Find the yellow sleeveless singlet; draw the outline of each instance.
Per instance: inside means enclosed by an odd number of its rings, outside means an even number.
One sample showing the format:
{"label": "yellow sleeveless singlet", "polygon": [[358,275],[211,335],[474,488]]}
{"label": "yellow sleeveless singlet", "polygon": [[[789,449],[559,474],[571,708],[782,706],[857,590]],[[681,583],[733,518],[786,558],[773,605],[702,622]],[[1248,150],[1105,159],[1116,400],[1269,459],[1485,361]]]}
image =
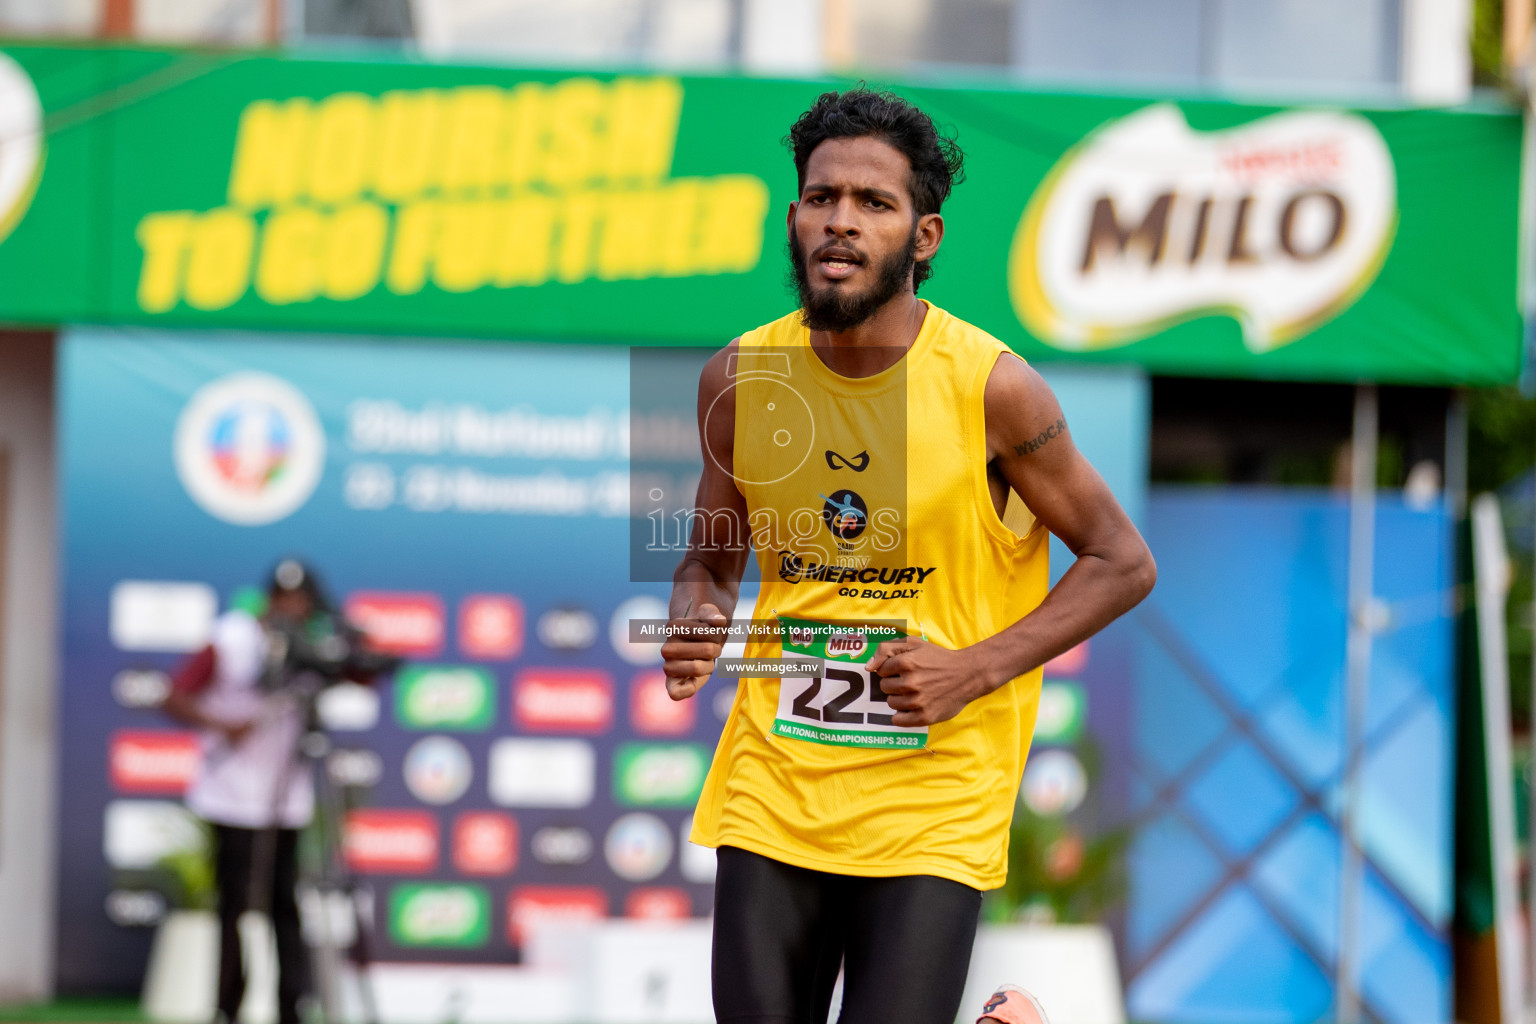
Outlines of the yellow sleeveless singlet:
{"label": "yellow sleeveless singlet", "polygon": [[834,374],[816,355],[797,312],[742,336],[730,372],[736,392],[735,476],[746,501],[763,582],[753,619],[779,621],[778,638],[748,642],[748,658],[811,655],[825,659],[821,678],[742,678],[696,810],[692,840],[708,846],[732,845],[809,869],[862,876],[937,875],[980,889],[998,888],[1006,879],[1008,831],[1037,709],[1042,674],[1037,668],[966,706],[957,717],[921,730],[894,727],[877,685],[863,666],[880,640],[906,632],[955,650],[996,634],[1038,606],[1048,588],[1048,535],[1037,522],[1018,535],[997,516],[987,487],[984,389],[991,370],[1006,345],[930,304],[919,336],[900,362],[871,377],[853,379]]}

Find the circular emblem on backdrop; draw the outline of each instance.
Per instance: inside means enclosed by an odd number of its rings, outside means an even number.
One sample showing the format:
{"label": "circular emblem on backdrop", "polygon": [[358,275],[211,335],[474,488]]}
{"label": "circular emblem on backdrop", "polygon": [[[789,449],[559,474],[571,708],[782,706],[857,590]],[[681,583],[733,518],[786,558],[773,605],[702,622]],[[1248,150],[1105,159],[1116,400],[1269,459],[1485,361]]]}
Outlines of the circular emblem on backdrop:
{"label": "circular emblem on backdrop", "polygon": [[10,57],[0,53],[0,240],[4,239],[20,220],[28,208],[42,171],[43,139],[42,125],[43,111],[38,95],[27,73]]}
{"label": "circular emblem on backdrop", "polygon": [[656,596],[642,595],[625,600],[616,610],[610,622],[610,640],[615,651],[627,663],[637,665],[661,664],[661,643],[631,642],[629,638],[629,623],[631,619],[654,620],[667,620],[670,614],[666,602]]}
{"label": "circular emblem on backdrop", "polygon": [[174,442],[175,462],[179,478],[193,500],[211,516],[239,525],[264,525],[284,518],[304,504],[320,480],[325,460],[325,438],[314,409],[302,393],[282,379],[262,373],[242,372],[218,379],[198,390],[184,409],[177,424]]}
{"label": "circular emblem on backdrop", "polygon": [[471,782],[473,771],[471,759],[463,745],[448,737],[434,736],[422,739],[411,747],[404,760],[403,773],[407,788],[418,799],[425,803],[441,805],[451,803],[463,795]]}
{"label": "circular emblem on backdrop", "polygon": [[839,541],[852,541],[865,531],[868,520],[868,510],[863,498],[853,491],[845,489],[833,492],[830,496],[822,495],[824,501],[822,517],[828,528]]}
{"label": "circular emblem on backdrop", "polygon": [[598,634],[597,621],[590,611],[576,607],[551,608],[539,617],[536,628],[537,637],[545,647],[556,650],[571,651],[581,650],[591,647]]}
{"label": "circular emblem on backdrop", "polygon": [[671,858],[673,842],[669,828],[656,815],[640,812],[625,814],[615,821],[607,835],[604,847],[605,856],[611,869],[623,879],[634,882],[648,881],[655,878],[665,869]]}
{"label": "circular emblem on backdrop", "polygon": [[1024,801],[1031,811],[1043,817],[1054,817],[1069,813],[1081,805],[1086,796],[1088,787],[1086,774],[1082,765],[1074,755],[1064,750],[1048,750],[1030,757],[1023,776],[1022,793]]}

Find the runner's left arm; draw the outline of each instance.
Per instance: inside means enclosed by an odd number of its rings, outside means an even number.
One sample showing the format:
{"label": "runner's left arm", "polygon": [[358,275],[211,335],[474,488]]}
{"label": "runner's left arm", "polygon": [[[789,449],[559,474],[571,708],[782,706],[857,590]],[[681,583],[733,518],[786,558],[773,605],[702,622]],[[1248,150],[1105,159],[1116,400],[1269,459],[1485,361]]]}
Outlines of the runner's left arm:
{"label": "runner's left arm", "polygon": [[1001,355],[993,369],[985,393],[988,459],[998,483],[1017,493],[1035,517],[1074,553],[1076,560],[1035,610],[995,635],[956,652],[913,639],[883,644],[869,665],[886,678],[881,682],[899,725],[924,725],[954,717],[967,704],[1075,646],[1139,603],[1156,583],[1156,566],[1148,547],[1102,478],[1075,446],[1056,397],[1040,375],[1016,356]]}

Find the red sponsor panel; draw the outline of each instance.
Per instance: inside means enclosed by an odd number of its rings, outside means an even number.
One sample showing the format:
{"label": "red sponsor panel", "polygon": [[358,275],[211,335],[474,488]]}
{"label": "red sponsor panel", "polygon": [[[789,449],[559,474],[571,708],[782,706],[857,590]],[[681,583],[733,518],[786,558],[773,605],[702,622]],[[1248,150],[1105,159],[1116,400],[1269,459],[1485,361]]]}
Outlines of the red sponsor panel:
{"label": "red sponsor panel", "polygon": [[515,658],[523,648],[525,619],[523,605],[518,599],[509,595],[480,594],[466,597],[459,606],[458,629],[459,650],[468,658],[490,660],[503,660]]}
{"label": "red sponsor panel", "polygon": [[692,906],[690,897],[681,889],[669,887],[646,887],[633,890],[625,901],[625,917],[658,920],[674,920],[692,917]]}
{"label": "red sponsor panel", "polygon": [[446,629],[443,604],[436,595],[428,593],[354,592],[345,601],[344,612],[347,619],[364,631],[372,645],[383,651],[411,656],[431,656],[439,654],[443,649]]}
{"label": "red sponsor panel", "polygon": [[1044,672],[1049,675],[1060,676],[1072,676],[1082,671],[1088,663],[1089,649],[1089,641],[1085,640],[1047,662],[1044,667]]}
{"label": "red sponsor panel", "polygon": [[608,913],[607,895],[600,888],[588,886],[524,886],[512,891],[507,903],[508,935],[513,945],[522,946],[530,930],[542,924],[555,921],[589,921],[604,918]]}
{"label": "red sponsor panel", "polygon": [[112,734],[109,749],[109,777],[114,788],[124,793],[170,794],[183,794],[197,772],[201,762],[201,751],[197,735],[189,732],[120,730]]}
{"label": "red sponsor panel", "polygon": [[656,736],[676,736],[688,734],[695,724],[698,704],[695,700],[673,701],[667,692],[664,673],[658,670],[637,674],[631,682],[630,701],[631,724],[637,733]]}
{"label": "red sponsor panel", "polygon": [[529,732],[603,733],[611,727],[614,714],[613,684],[610,677],[602,671],[532,668],[518,673],[513,684],[512,714],[514,724]]}
{"label": "red sponsor panel", "polygon": [[500,875],[512,872],[517,864],[518,835],[516,822],[510,815],[498,812],[470,812],[459,815],[454,824],[452,849],[454,866],[462,873],[477,875]]}
{"label": "red sponsor panel", "polygon": [[347,814],[343,847],[347,865],[359,873],[420,874],[435,871],[439,861],[439,832],[437,820],[430,812],[414,810],[357,809]]}

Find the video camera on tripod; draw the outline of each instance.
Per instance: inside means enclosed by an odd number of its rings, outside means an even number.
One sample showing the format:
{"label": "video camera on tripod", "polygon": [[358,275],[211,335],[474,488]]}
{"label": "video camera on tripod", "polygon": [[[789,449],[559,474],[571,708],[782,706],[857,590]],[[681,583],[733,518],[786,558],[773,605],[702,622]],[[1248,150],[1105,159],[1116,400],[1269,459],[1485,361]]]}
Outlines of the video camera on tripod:
{"label": "video camera on tripod", "polygon": [[269,692],[279,692],[306,678],[319,688],[350,680],[364,680],[394,672],[404,662],[400,656],[366,649],[363,634],[357,628],[329,613],[320,613],[303,622],[275,620],[268,624],[268,662],[262,680],[262,687]]}
{"label": "video camera on tripod", "polygon": [[[312,571],[297,559],[285,559],[273,570],[269,613],[265,622],[268,638],[266,667],[259,682],[267,693],[287,692],[295,687],[313,692],[346,680],[367,680],[394,672],[404,661],[398,656],[369,649],[362,632],[339,615],[328,602]],[[301,603],[288,604],[296,597]]]}

